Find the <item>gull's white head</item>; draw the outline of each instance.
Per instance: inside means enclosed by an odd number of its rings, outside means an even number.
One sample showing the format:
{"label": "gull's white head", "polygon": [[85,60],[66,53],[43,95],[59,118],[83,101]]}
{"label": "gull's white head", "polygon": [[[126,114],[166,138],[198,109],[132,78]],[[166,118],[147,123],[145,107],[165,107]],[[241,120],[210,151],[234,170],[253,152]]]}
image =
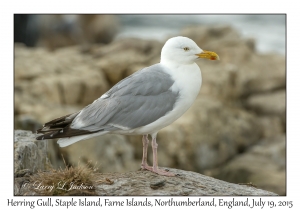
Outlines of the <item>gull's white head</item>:
{"label": "gull's white head", "polygon": [[169,39],[165,44],[162,49],[161,54],[161,63],[165,63],[169,62],[181,64],[189,64],[194,63],[196,59],[200,58],[204,58],[212,60],[219,60],[219,56],[216,53],[208,51],[203,50],[192,40],[186,37],[178,36],[179,37],[174,37]]}

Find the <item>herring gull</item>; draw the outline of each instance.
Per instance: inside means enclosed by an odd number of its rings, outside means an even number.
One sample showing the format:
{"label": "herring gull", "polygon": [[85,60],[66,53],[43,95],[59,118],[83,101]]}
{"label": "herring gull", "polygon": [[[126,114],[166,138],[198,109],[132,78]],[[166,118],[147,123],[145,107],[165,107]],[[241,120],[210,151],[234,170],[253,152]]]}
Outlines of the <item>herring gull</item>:
{"label": "herring gull", "polygon": [[[156,138],[158,131],[172,123],[185,113],[191,106],[195,100],[200,90],[202,79],[200,68],[195,62],[198,58],[203,58],[213,60],[219,60],[219,56],[213,52],[203,50],[192,40],[186,37],[172,37],[166,42],[161,51],[161,58],[160,63],[144,68],[117,83],[108,91],[95,101],[78,112],[58,118],[46,123],[37,133],[42,133],[43,135],[37,137],[37,140],[60,138],[57,143],[63,148],[79,141],[106,134],[138,135],[142,135],[143,149],[143,154],[141,168],[161,175],[170,176],[175,176],[169,171],[158,168],[157,150],[158,146],[156,142]],[[152,139],[153,165],[151,168],[147,163],[148,134]]]}

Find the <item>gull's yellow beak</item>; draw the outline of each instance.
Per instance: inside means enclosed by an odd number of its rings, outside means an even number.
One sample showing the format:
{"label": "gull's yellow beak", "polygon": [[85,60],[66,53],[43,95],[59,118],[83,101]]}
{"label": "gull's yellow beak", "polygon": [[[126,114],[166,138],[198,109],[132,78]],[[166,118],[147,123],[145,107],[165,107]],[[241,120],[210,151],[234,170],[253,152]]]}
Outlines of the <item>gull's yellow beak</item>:
{"label": "gull's yellow beak", "polygon": [[214,52],[208,51],[203,50],[203,52],[199,54],[195,54],[200,58],[203,58],[211,60],[220,60],[219,56]]}

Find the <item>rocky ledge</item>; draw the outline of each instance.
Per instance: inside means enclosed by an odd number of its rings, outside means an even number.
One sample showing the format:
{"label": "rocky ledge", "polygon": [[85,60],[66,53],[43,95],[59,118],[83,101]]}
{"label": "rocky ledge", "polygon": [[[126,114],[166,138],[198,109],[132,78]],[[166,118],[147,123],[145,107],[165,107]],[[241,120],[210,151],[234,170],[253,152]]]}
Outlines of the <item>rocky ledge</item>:
{"label": "rocky ledge", "polygon": [[[168,168],[172,172],[178,175],[174,177],[166,177],[158,175],[148,171],[143,171],[139,170],[131,172],[119,173],[95,173],[90,177],[93,177],[93,182],[90,192],[85,189],[85,183],[71,188],[69,184],[65,195],[120,195],[124,196],[143,195],[167,195],[171,196],[204,195],[216,196],[235,195],[260,196],[265,195],[270,196],[278,194],[259,189],[250,184],[234,184],[223,181],[194,172]],[[39,181],[39,183],[35,183],[34,176],[37,171],[47,171],[48,162],[46,152],[46,141],[38,141],[34,139],[35,135],[28,131],[17,130],[15,133],[15,195],[44,195],[42,190],[50,190],[49,187]],[[53,183],[53,187],[64,187],[58,183]],[[36,190],[33,188],[40,188],[40,190]],[[45,188],[41,189],[42,184]]]}

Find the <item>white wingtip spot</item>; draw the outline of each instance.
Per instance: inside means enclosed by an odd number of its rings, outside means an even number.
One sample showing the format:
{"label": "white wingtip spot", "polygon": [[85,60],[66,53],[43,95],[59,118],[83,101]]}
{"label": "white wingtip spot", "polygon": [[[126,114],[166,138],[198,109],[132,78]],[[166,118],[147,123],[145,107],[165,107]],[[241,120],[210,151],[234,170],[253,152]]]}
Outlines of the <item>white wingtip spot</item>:
{"label": "white wingtip spot", "polygon": [[62,133],[63,133],[63,129],[59,132]]}
{"label": "white wingtip spot", "polygon": [[109,95],[105,94],[104,94],[99,98],[104,99],[109,97]]}

